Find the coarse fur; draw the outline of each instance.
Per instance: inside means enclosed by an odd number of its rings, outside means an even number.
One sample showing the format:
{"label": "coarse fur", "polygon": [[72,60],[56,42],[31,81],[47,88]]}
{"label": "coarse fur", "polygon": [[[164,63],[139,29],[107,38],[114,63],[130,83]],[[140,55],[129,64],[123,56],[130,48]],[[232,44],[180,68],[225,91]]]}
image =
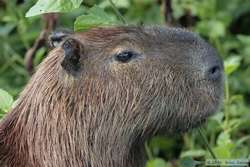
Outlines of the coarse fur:
{"label": "coarse fur", "polygon": [[[13,108],[0,123],[0,167],[141,167],[145,166],[144,144],[145,140],[150,138],[157,134],[168,134],[187,130],[200,124],[210,115],[216,111],[222,98],[223,86],[223,77],[215,81],[206,79],[203,74],[204,66],[206,66],[206,57],[218,58],[215,50],[195,34],[179,29],[173,29],[161,27],[115,27],[113,28],[98,28],[83,32],[69,34],[70,38],[77,40],[83,47],[80,53],[80,66],[74,73],[70,73],[61,66],[66,54],[61,45],[52,50],[47,57],[39,66],[37,71],[33,76],[21,94]],[[128,63],[119,63],[112,56],[124,50],[132,50],[139,54]]]}

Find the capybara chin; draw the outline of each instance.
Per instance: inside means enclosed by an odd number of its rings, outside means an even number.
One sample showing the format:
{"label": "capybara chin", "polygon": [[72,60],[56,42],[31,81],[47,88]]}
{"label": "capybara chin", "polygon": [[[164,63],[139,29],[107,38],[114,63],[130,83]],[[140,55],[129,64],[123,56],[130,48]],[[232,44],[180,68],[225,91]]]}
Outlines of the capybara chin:
{"label": "capybara chin", "polygon": [[200,124],[209,116],[217,110],[223,96],[223,65],[214,48],[196,35],[185,30],[162,27],[114,27],[110,28],[95,28],[86,32],[72,33],[53,33],[50,39],[54,48],[40,65],[35,73],[21,94],[13,108],[0,123],[0,167],[141,167],[145,166],[144,141],[158,134],[168,134],[187,130]]}

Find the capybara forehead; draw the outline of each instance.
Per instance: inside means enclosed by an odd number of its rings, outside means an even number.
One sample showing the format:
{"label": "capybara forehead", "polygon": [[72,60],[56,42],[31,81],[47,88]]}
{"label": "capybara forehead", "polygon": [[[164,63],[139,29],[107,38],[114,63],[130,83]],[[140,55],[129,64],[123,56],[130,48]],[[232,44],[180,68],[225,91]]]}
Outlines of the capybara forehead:
{"label": "capybara forehead", "polygon": [[126,40],[135,41],[138,45],[142,45],[144,46],[148,44],[153,45],[160,47],[159,44],[162,46],[168,43],[179,43],[179,44],[183,42],[185,43],[196,44],[203,43],[203,42],[198,36],[193,33],[186,30],[181,29],[177,28],[170,28],[155,26],[144,26],[146,27],[140,26],[126,26],[128,27],[94,28],[84,32],[77,32],[74,36],[81,40],[97,43],[101,43],[116,42],[116,41],[121,42],[122,40]]}
{"label": "capybara forehead", "polygon": [[[125,28],[119,27],[115,27],[113,28],[95,28],[85,32],[82,32],[76,33],[77,36],[81,38],[81,37],[88,41],[95,41],[93,42],[106,41],[113,40],[113,39],[126,34],[131,34],[133,32],[132,29],[133,28]],[[134,29],[134,33],[136,32]]]}

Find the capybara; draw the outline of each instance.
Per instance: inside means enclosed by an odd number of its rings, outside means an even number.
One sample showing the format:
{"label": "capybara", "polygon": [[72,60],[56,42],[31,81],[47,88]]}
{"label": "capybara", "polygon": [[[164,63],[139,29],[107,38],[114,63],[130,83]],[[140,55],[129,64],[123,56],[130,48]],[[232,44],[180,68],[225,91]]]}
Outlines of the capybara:
{"label": "capybara", "polygon": [[54,33],[51,37],[51,43],[55,47],[38,67],[37,71],[26,86],[11,110],[0,123],[0,167],[143,167],[146,161],[144,150],[144,141],[156,135],[183,132],[199,125],[218,109],[223,95],[223,65],[214,48],[192,32],[180,29],[161,27],[151,27],[123,26],[125,27],[94,28],[85,32],[67,33]]}

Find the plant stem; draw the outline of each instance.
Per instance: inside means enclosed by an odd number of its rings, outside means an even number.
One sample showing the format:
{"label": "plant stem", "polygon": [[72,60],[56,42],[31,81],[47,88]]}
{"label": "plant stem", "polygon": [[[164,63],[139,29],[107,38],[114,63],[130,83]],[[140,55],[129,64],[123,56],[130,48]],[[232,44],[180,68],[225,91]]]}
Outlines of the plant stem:
{"label": "plant stem", "polygon": [[126,20],[125,19],[119,11],[115,5],[112,0],[109,0],[109,1],[111,5],[111,6],[116,14],[123,23],[123,24],[127,24]]}
{"label": "plant stem", "polygon": [[229,95],[230,97],[229,93],[229,89],[228,76],[225,76],[225,100],[224,104],[225,116],[225,125],[224,129],[225,128],[224,130],[228,129],[227,128],[229,119],[228,106],[230,102]]}
{"label": "plant stem", "polygon": [[202,128],[198,128],[198,131],[204,142],[208,150],[213,158],[214,159],[216,160],[217,159],[209,144],[207,139],[202,130]]}
{"label": "plant stem", "polygon": [[154,158],[148,145],[148,144],[147,140],[145,143],[145,147],[146,153],[150,161],[151,160]]}

